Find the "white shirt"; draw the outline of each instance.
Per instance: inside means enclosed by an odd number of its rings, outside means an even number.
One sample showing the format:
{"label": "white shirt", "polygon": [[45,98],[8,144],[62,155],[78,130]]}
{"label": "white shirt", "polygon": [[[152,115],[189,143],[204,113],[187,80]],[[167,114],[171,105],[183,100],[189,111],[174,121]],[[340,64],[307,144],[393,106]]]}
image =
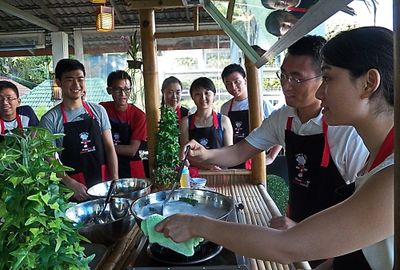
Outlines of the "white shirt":
{"label": "white shirt", "polygon": [[[245,139],[252,146],[262,150],[266,150],[277,144],[285,147],[285,131],[288,117],[293,117],[292,132],[298,135],[311,135],[323,133],[322,124],[322,113],[307,122],[302,124],[294,108],[285,105],[279,109],[275,110],[268,118],[264,119],[261,126],[252,131]],[[367,158],[369,153],[362,140],[354,128],[349,126],[328,126],[328,141],[330,148],[330,153],[333,160],[340,173],[347,184],[354,182],[357,174],[363,166]]]}
{"label": "white shirt", "polygon": [[[366,259],[373,270],[389,270],[393,269],[394,261],[394,235],[361,250],[364,254]],[[383,169],[394,164],[394,153],[389,156],[383,162],[373,169],[365,174],[360,176],[356,179],[356,190],[360,188],[371,176],[377,173]]]}
{"label": "white shirt", "polygon": [[[232,109],[232,111],[237,111],[248,110],[249,107],[248,102],[248,98],[245,99],[240,101],[233,100]],[[271,103],[263,100],[263,110],[264,118],[266,118],[271,114],[274,109]],[[225,115],[228,116],[230,106],[232,99],[230,99],[221,106],[221,108],[220,112]]]}

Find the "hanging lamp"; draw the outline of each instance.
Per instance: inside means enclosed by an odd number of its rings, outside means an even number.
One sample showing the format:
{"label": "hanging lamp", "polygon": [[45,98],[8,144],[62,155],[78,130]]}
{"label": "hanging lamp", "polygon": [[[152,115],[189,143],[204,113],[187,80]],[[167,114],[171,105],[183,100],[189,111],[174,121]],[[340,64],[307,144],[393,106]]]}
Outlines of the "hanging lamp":
{"label": "hanging lamp", "polygon": [[109,32],[113,30],[114,30],[114,7],[100,6],[97,8],[96,15],[96,31],[101,32]]}
{"label": "hanging lamp", "polygon": [[90,3],[97,4],[105,4],[107,0],[90,0]]}

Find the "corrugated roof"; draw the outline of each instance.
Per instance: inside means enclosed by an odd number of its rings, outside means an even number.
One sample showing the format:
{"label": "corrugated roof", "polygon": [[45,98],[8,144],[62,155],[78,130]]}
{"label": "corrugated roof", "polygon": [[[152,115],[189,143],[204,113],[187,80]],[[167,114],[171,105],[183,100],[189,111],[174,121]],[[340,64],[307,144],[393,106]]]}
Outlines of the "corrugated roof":
{"label": "corrugated roof", "polygon": [[31,89],[13,80],[6,77],[0,76],[0,80],[3,80],[8,81],[16,85],[19,93],[20,98],[21,97],[27,94],[31,91]]}
{"label": "corrugated roof", "polygon": [[[111,32],[95,32],[96,18],[96,10],[100,5],[93,4],[88,0],[42,0],[38,1],[26,0],[1,0],[0,6],[0,51],[20,49],[26,51],[29,47],[32,54],[42,54],[43,46],[51,53],[51,31],[61,31],[69,34],[69,43],[72,48],[74,44],[73,30],[83,30],[83,46],[85,53],[104,52],[121,52],[125,50],[120,38],[122,36],[132,35],[135,30],[139,28],[139,15],[137,10],[132,9],[132,3],[140,1],[126,0],[117,0],[107,1],[107,6],[113,6],[115,10],[115,30]],[[155,14],[155,19],[157,30],[162,29],[166,31],[179,31],[186,27],[193,29],[193,6],[176,8],[156,9]],[[199,22],[201,29],[218,26],[204,9],[200,8],[199,17]],[[158,1],[166,4],[172,0]],[[169,43],[165,39],[160,41],[158,45],[162,42]]]}
{"label": "corrugated roof", "polygon": [[[22,101],[22,105],[27,105],[31,106],[35,110],[41,108],[49,109],[57,103],[51,100],[51,80],[46,80],[40,84],[36,87],[31,90],[28,94],[21,98]],[[106,81],[101,78],[86,78],[86,99],[91,102],[98,103],[102,101],[108,101],[113,99],[106,91]]]}

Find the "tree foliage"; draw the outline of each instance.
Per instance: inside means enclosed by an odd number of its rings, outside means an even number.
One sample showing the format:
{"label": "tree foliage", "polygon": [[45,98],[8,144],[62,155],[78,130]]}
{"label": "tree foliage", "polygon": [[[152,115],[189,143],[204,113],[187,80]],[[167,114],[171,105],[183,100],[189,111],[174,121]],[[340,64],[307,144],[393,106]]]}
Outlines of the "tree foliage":
{"label": "tree foliage", "polygon": [[30,56],[28,57],[8,57],[0,58],[0,74],[11,78],[25,86],[29,88],[32,88],[41,83],[45,80],[49,78],[50,67],[52,64],[52,60],[51,56]]}
{"label": "tree foliage", "polygon": [[176,168],[179,162],[179,151],[180,147],[179,142],[179,131],[177,121],[177,116],[175,111],[170,107],[165,105],[161,107],[161,115],[160,120],[158,124],[158,129],[156,147],[155,170],[154,172],[156,181],[157,184],[166,185],[173,183],[175,176],[176,172]]}

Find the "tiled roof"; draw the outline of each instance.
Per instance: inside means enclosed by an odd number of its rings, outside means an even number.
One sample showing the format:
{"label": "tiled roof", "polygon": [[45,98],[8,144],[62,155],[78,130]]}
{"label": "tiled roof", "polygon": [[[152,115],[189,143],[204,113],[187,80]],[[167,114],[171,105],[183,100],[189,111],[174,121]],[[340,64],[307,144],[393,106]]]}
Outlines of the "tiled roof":
{"label": "tiled roof", "polygon": [[19,93],[20,98],[21,97],[25,95],[31,91],[32,90],[27,87],[13,80],[6,77],[0,76],[0,80],[3,80],[8,81],[16,85]]}
{"label": "tiled roof", "polygon": [[[55,105],[55,102],[51,100],[51,80],[45,80],[40,84],[36,87],[31,90],[27,95],[21,97],[22,105],[27,105],[31,106],[35,110],[39,108],[39,107],[49,109]],[[112,98],[106,91],[106,81],[101,78],[86,78],[86,93],[87,91],[86,99],[91,102],[98,103],[104,101],[112,100]]]}

